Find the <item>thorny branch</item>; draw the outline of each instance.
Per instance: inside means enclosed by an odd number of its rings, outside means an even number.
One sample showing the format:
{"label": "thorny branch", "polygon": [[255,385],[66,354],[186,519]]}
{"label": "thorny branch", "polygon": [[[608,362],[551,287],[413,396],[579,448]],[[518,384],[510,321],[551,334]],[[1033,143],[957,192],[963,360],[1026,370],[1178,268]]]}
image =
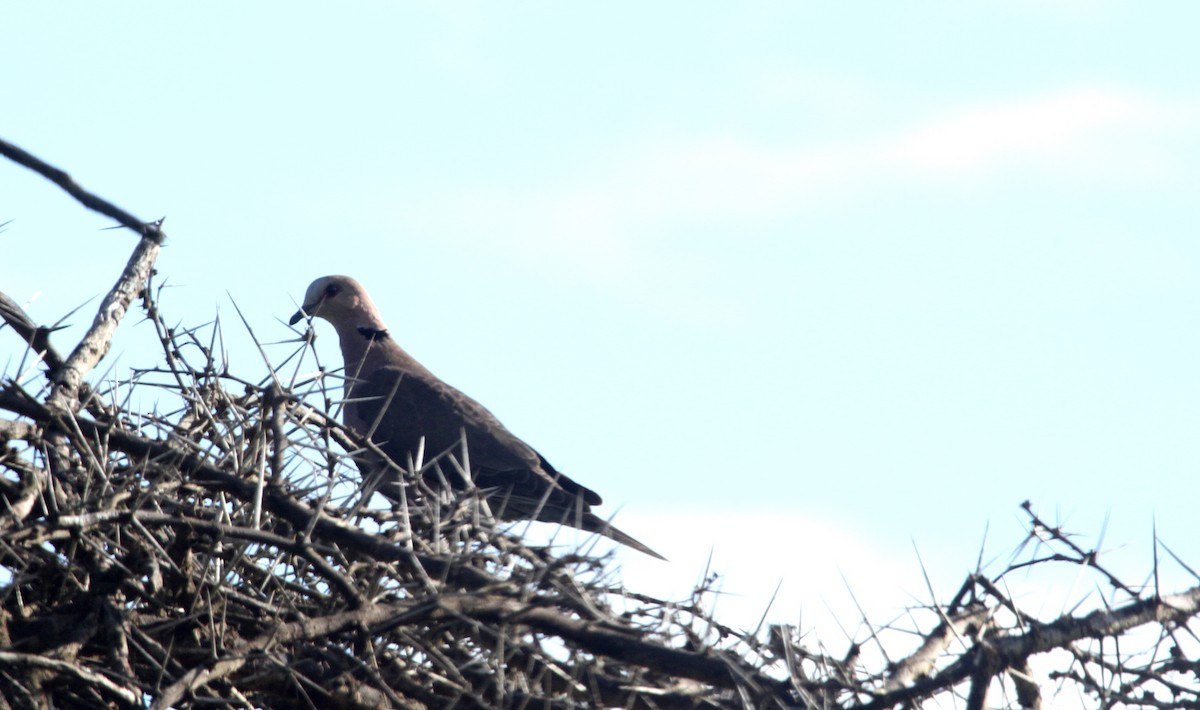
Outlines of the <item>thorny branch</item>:
{"label": "thorny branch", "polygon": [[[1097,706],[1195,707],[1200,700],[1196,637],[1200,587],[1173,594],[1142,593],[1100,563],[1101,552],[1082,548],[1026,506],[1035,551],[997,574],[973,571],[948,601],[910,610],[905,623],[866,626],[863,638],[838,655],[789,626],[771,626],[761,633],[733,630],[710,616],[712,577],[688,599],[670,603],[622,587],[608,559],[539,548],[494,527],[485,504],[475,496],[441,496],[398,461],[386,473],[403,493],[399,510],[363,493],[355,457],[382,455],[329,416],[338,374],[310,368],[309,343],[299,338],[257,378],[238,377],[233,363],[220,361],[219,328],[169,329],[151,279],[161,231],[86,193],[64,173],[1,141],[1,152],[49,177],[84,203],[139,231],[142,238],[84,340],[64,359],[48,343],[52,328],[38,327],[17,304],[0,293],[0,316],[45,370],[42,378],[0,376],[0,697],[11,707],[307,706],[312,707],[545,707],[614,706],[636,708],[757,707],[864,708],[911,707],[953,696],[968,706],[1040,707],[1047,695],[1070,686]],[[1098,605],[1043,619],[1021,608],[1007,589],[1005,575],[1067,564],[1093,571],[1113,594]],[[114,383],[86,383],[127,309],[136,302],[153,324],[163,359]]]}
{"label": "thorny branch", "polygon": [[139,220],[129,213],[79,186],[68,173],[45,162],[13,144],[0,139],[0,153],[14,162],[30,169],[56,184],[87,208],[109,217],[143,237],[161,244],[166,236],[161,230],[161,220],[149,223]]}

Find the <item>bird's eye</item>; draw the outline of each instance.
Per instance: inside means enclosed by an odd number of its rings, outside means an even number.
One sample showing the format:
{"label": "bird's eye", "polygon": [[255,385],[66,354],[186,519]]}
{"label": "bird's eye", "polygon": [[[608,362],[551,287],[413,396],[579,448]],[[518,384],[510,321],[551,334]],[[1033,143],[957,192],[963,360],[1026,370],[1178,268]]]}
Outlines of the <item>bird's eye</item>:
{"label": "bird's eye", "polygon": [[325,289],[325,295],[331,297],[336,295],[340,291],[340,287],[336,284],[329,284]]}

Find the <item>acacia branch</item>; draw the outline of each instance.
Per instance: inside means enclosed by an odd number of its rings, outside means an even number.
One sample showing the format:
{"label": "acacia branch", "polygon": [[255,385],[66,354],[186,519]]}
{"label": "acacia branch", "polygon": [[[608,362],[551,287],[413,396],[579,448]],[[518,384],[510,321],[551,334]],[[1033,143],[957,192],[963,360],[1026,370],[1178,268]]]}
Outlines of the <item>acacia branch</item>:
{"label": "acacia branch", "polygon": [[1075,642],[1091,638],[1110,638],[1147,623],[1156,622],[1164,624],[1177,623],[1200,614],[1200,585],[1182,593],[1160,598],[1140,599],[1118,608],[1095,611],[1080,617],[1065,616],[1051,623],[1032,624],[1025,631],[1004,635],[996,634],[937,674],[919,680],[904,688],[880,694],[868,702],[855,706],[853,710],[882,710],[929,695],[933,691],[955,686],[974,675],[983,667],[989,671],[989,676],[1006,670],[1027,668],[1030,657],[1057,649],[1067,649]]}
{"label": "acacia branch", "polygon": [[55,386],[48,403],[52,408],[73,411],[78,409],[80,387],[84,378],[106,354],[111,345],[112,336],[124,317],[130,304],[142,291],[149,277],[160,248],[159,242],[147,237],[140,240],[119,279],[103,300],[91,327],[56,373],[54,378]]}
{"label": "acacia branch", "polygon": [[159,244],[163,242],[165,235],[161,230],[161,221],[149,223],[138,219],[129,213],[106,200],[82,188],[68,173],[45,162],[13,144],[0,139],[0,153],[11,160],[36,172],[57,185],[86,207],[111,218],[143,237]]}
{"label": "acacia branch", "polygon": [[63,359],[49,343],[49,336],[53,329],[38,326],[13,299],[0,291],[0,317],[22,337],[30,347],[45,363],[49,373],[52,377],[63,364]]}
{"label": "acacia branch", "polygon": [[[721,687],[732,688],[745,681],[781,694],[784,684],[748,670],[737,671],[727,658],[696,652],[667,648],[548,609],[534,608],[515,598],[520,592],[487,573],[453,565],[451,560],[416,553],[319,513],[275,486],[267,486],[264,497],[264,508],[288,520],[297,529],[310,528],[330,541],[351,546],[374,559],[399,561],[420,569],[433,578],[443,578],[479,591],[488,587],[504,592],[484,597],[444,597],[443,609],[482,621],[520,623],[574,642],[594,653],[636,664],[654,667]],[[189,453],[81,418],[74,421],[85,438],[105,436],[112,449],[190,473],[194,481],[214,485],[249,501],[257,484],[206,464]],[[0,406],[36,419],[52,429],[71,437],[73,431],[48,410],[8,392],[0,392]],[[85,527],[128,516],[164,525],[171,518],[150,513],[130,514],[113,512],[104,514],[88,514],[59,518],[58,526]],[[289,545],[278,537],[243,529],[219,528],[210,523],[202,525],[248,539],[255,539],[288,549]],[[344,617],[368,623],[378,611],[363,610]],[[220,668],[233,672],[224,663]]]}
{"label": "acacia branch", "polygon": [[683,678],[689,678],[721,688],[737,688],[740,681],[756,684],[758,694],[765,692],[784,702],[789,696],[789,687],[785,682],[765,677],[747,669],[735,669],[736,662],[719,654],[682,651],[643,641],[632,634],[571,618],[554,609],[495,593],[440,594],[434,598],[373,605],[357,610],[282,624],[252,640],[230,649],[228,654],[209,665],[189,672],[164,691],[152,708],[166,708],[178,702],[185,693],[235,672],[250,660],[251,652],[263,652],[273,645],[327,637],[364,627],[378,631],[398,626],[467,619],[488,625],[509,624],[524,626],[577,643],[599,656],[632,663]]}
{"label": "acacia branch", "polygon": [[[77,410],[79,390],[83,379],[108,351],[112,336],[125,314],[130,302],[140,293],[146,282],[165,236],[161,228],[161,220],[151,223],[138,219],[129,213],[79,186],[68,173],[45,162],[13,144],[0,139],[0,154],[42,175],[59,186],[86,207],[112,218],[137,233],[141,238],[120,278],[104,299],[90,329],[65,362],[53,367],[55,388],[49,401],[53,408]],[[20,332],[27,329],[20,321],[19,307],[15,314],[7,304],[0,311],[10,323],[19,322],[14,326]],[[37,330],[23,337],[37,350]]]}
{"label": "acacia branch", "polygon": [[0,665],[12,668],[36,668],[69,678],[72,683],[77,685],[81,683],[93,686],[106,692],[119,701],[122,707],[134,708],[141,707],[138,701],[140,694],[132,690],[118,685],[105,676],[73,663],[31,654],[0,651]]}

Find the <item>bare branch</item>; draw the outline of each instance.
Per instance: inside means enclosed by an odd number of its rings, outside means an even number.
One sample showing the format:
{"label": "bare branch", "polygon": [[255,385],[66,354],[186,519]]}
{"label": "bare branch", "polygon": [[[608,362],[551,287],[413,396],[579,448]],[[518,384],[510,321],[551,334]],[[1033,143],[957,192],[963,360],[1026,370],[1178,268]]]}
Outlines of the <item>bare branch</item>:
{"label": "bare branch", "polygon": [[44,360],[51,376],[53,376],[63,364],[63,359],[49,343],[49,336],[53,329],[36,325],[16,302],[4,293],[0,293],[0,317],[26,341],[32,350]]}
{"label": "bare branch", "polygon": [[161,221],[150,223],[140,220],[120,208],[80,187],[66,172],[47,163],[9,142],[0,139],[0,154],[36,172],[56,184],[86,207],[109,217],[143,237],[160,245],[166,236],[161,230]]}
{"label": "bare branch", "polygon": [[149,277],[160,248],[159,242],[149,238],[143,238],[137,245],[120,278],[104,299],[90,329],[61,367],[56,370],[55,389],[48,403],[53,409],[74,410],[78,408],[79,391],[84,378],[108,351],[113,334],[125,315],[129,305],[142,291]]}
{"label": "bare branch", "polygon": [[121,703],[122,707],[135,708],[140,707],[138,693],[118,685],[103,675],[72,663],[52,659],[37,655],[0,651],[0,666],[6,666],[16,669],[41,669],[70,678],[70,682],[94,686],[105,691]]}

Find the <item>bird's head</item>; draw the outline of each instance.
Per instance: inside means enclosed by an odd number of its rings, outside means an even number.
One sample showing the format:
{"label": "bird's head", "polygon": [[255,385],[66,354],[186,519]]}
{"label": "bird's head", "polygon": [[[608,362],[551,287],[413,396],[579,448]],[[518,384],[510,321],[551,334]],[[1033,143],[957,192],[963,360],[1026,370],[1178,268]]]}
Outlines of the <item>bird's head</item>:
{"label": "bird's head", "polygon": [[319,278],[312,282],[308,288],[301,307],[289,320],[289,324],[295,324],[305,317],[320,317],[326,319],[336,327],[344,326],[375,325],[371,323],[356,323],[366,315],[375,315],[376,311],[372,302],[362,286],[354,279],[348,276],[334,275]]}

